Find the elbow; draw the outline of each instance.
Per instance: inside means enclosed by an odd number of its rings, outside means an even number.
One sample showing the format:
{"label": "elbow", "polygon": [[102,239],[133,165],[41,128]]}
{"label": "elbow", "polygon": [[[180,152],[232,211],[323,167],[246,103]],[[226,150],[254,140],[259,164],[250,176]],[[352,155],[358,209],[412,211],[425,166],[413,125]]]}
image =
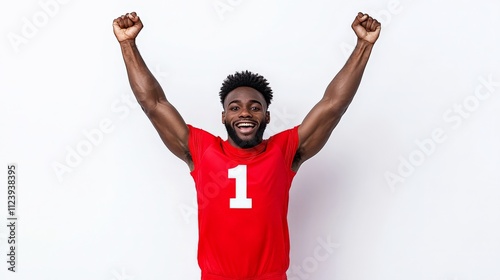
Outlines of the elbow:
{"label": "elbow", "polygon": [[159,102],[162,94],[161,88],[147,86],[140,84],[132,84],[132,90],[136,99],[136,100],[141,107],[143,111],[147,113],[154,110]]}
{"label": "elbow", "polygon": [[329,115],[338,117],[339,119],[346,112],[350,104],[350,100],[344,100],[332,99],[327,101],[327,106],[329,113]]}
{"label": "elbow", "polygon": [[146,100],[139,100],[139,99],[137,100],[142,110],[148,115],[155,110],[158,104],[158,102],[156,102],[153,100],[148,99]]}

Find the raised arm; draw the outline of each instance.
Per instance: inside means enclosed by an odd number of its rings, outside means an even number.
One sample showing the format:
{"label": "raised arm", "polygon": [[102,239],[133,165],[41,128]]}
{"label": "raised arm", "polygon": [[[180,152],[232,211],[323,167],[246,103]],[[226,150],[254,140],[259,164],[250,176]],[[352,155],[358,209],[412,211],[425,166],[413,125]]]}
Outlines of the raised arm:
{"label": "raised arm", "polygon": [[322,98],[307,115],[298,129],[299,137],[299,145],[292,168],[297,171],[303,162],[310,158],[320,151],[330,137],[331,133],[338,123],[350,104],[359,86],[364,70],[369,58],[374,44],[380,35],[381,26],[379,22],[366,14],[358,13],[354,21],[351,26],[357,35],[357,44],[353,52],[344,66],[329,84]]}
{"label": "raised arm", "polygon": [[135,40],[137,36],[143,27],[142,22],[135,12],[116,18],[113,22],[113,27],[114,33],[120,45],[128,76],[131,88],[138,102],[156,129],[164,143],[172,153],[187,163],[192,170],[192,163],[188,148],[188,141],[189,129],[181,116],[178,112],[167,99],[159,83],[149,70],[141,56],[137,47]]}

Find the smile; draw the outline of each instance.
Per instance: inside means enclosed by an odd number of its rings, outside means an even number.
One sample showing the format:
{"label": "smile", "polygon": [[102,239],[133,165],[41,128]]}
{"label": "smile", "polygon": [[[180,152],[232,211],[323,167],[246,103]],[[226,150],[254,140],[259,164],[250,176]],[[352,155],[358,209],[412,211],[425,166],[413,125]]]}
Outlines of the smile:
{"label": "smile", "polygon": [[256,124],[251,122],[240,122],[235,124],[236,127],[239,132],[245,135],[247,135],[251,134],[256,126]]}
{"label": "smile", "polygon": [[237,122],[236,127],[241,128],[254,128],[255,126],[255,124],[254,123],[246,122],[240,122],[242,123],[238,123]]}

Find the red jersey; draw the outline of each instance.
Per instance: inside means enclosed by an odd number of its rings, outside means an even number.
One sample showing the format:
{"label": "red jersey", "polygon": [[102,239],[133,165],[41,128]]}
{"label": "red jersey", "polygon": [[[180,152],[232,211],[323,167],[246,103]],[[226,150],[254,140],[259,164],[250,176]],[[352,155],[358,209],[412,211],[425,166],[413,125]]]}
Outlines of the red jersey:
{"label": "red jersey", "polygon": [[227,280],[231,279],[260,280],[284,280],[289,266],[289,236],[287,219],[289,191],[295,173],[291,168],[294,157],[298,147],[298,127],[284,131],[271,137],[255,147],[248,149],[234,148],[229,142],[200,129],[189,126],[189,149],[195,166],[191,174],[195,182],[197,192],[199,236],[198,253],[198,262],[202,272],[202,280]]}

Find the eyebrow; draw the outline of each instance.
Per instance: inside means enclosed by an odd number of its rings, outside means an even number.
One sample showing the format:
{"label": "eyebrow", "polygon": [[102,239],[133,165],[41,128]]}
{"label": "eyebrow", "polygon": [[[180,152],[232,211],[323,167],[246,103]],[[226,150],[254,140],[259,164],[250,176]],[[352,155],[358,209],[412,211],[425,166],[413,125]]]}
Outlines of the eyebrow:
{"label": "eyebrow", "polygon": [[[241,103],[241,100],[237,99],[235,100],[234,100],[228,103],[228,106],[232,104],[233,103]],[[250,100],[251,103],[257,103],[262,106],[263,106],[261,102],[257,100]]]}

